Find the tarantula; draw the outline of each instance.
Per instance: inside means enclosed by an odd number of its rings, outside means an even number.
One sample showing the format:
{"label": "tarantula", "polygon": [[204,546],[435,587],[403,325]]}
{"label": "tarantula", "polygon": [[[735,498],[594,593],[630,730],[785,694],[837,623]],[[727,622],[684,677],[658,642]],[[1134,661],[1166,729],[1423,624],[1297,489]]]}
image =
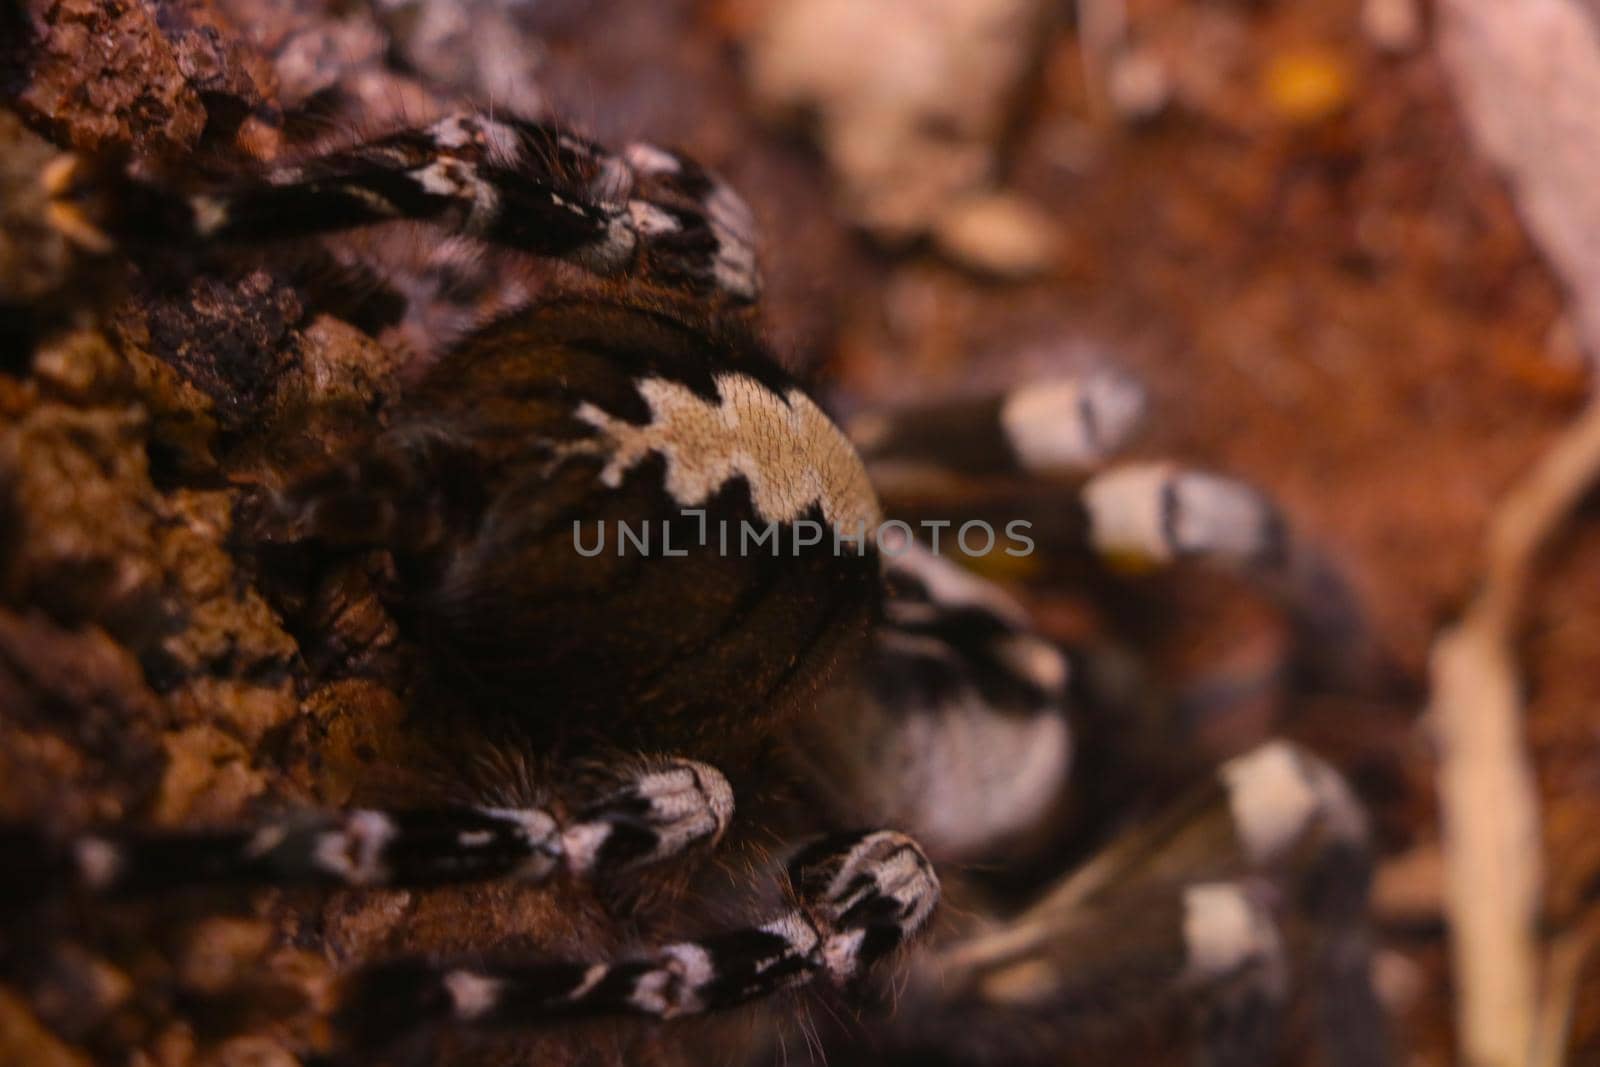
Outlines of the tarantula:
{"label": "tarantula", "polygon": [[[875,480],[908,519],[952,479],[1006,485],[1051,476],[1062,494],[1047,523],[1007,527],[1007,551],[1034,545],[1085,562],[1162,566],[1198,558],[1266,569],[1289,551],[1282,523],[1261,495],[1229,479],[1168,464],[1103,464],[1134,431],[1143,394],[1121,374],[1093,371],[979,400],[861,416],[845,434],[780,367],[761,341],[753,218],[737,194],[685,155],[642,143],[615,152],[553,124],[490,114],[458,114],[194,192],[126,181],[112,195],[123,243],[247,244],[405,219],[579,267],[560,287],[466,335],[340,461],[253,493],[240,513],[255,545],[324,559],[378,548],[388,555],[385,600],[425,659],[411,698],[465,736],[515,748],[526,786],[460,805],[312,813],[196,832],[100,827],[67,838],[9,828],[4,898],[169,893],[198,884],[420,887],[483,880],[591,885],[597,901],[625,890],[635,930],[688,901],[704,932],[676,941],[352,962],[334,999],[332,1036],[301,1051],[363,1059],[414,1054],[433,1036],[511,1031],[549,1057],[583,1055],[546,1038],[586,1017],[655,1017],[670,1060],[761,1063],[786,1058],[799,995],[832,997],[852,1018],[813,1028],[832,1062],[1050,1063],[1171,1050],[1213,1064],[1274,1063],[1304,1026],[1285,1020],[1305,989],[1338,1064],[1381,1060],[1381,1042],[1364,998],[1365,816],[1338,775],[1303,749],[1275,741],[1223,764],[1215,777],[1075,867],[1050,847],[1074,756],[1069,710],[1075,667],[1002,588],[905,536],[909,522],[885,523]],[[746,884],[732,897],[707,852],[741,855]],[[1030,869],[1024,888],[990,892],[987,877]],[[945,539],[968,551],[966,524]]]}

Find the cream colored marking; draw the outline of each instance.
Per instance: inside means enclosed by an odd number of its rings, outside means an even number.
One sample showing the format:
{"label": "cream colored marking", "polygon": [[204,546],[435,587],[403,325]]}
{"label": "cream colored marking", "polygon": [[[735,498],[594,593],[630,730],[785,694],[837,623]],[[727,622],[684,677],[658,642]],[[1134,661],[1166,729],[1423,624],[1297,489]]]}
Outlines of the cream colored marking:
{"label": "cream colored marking", "polygon": [[609,968],[603,964],[595,964],[588,968],[579,984],[566,995],[567,1001],[576,1001],[587,995],[608,973]]}
{"label": "cream colored marking", "polygon": [[702,840],[713,842],[721,836],[731,819],[734,805],[733,793],[725,777],[709,765],[696,763],[693,767],[676,767],[642,776],[637,787],[638,794],[650,803],[649,821],[659,836],[654,854],[665,856],[675,854]]}
{"label": "cream colored marking", "polygon": [[198,194],[190,198],[190,206],[196,232],[202,236],[210,236],[228,223],[230,215],[228,205],[225,199],[205,194]]}
{"label": "cream colored marking", "polygon": [[720,287],[729,292],[747,299],[755,299],[761,286],[754,237],[754,218],[747,204],[730,187],[718,182],[706,203],[707,219],[718,242],[718,250],[714,259],[714,274]]}
{"label": "cream colored marking", "polygon": [[280,846],[289,836],[289,829],[280,823],[263,827],[252,835],[244,850],[244,856],[254,858],[264,855]]}
{"label": "cream colored marking", "polygon": [[[1234,563],[1247,563],[1267,549],[1273,512],[1259,493],[1238,481],[1205,472],[1184,470],[1167,463],[1136,463],[1116,467],[1090,480],[1082,493],[1090,517],[1091,539],[1098,553],[1165,564],[1184,554],[1196,554]],[[1170,528],[1164,513],[1164,494],[1170,490],[1174,497]]]}
{"label": "cream colored marking", "polygon": [[[893,831],[878,831],[863,838],[845,856],[822,898],[813,908],[833,923],[868,893],[878,893],[913,909],[901,923],[903,934],[909,935],[921,926],[938,902],[940,887],[936,877],[922,860],[921,850],[909,837]],[[862,884],[847,897],[846,892],[861,880],[864,873],[871,885]]]}
{"label": "cream colored marking", "polygon": [[760,276],[753,245],[737,239],[730,239],[727,232],[713,225],[713,231],[718,239],[718,252],[714,258],[713,273],[719,287],[723,290],[745,299],[752,300],[760,293]]}
{"label": "cream colored marking", "polygon": [[634,174],[630,167],[620,159],[608,156],[601,159],[597,173],[588,186],[590,194],[599,205],[610,210],[619,210],[627,200],[634,186]]}
{"label": "cream colored marking", "polygon": [[666,151],[644,142],[635,142],[624,148],[624,156],[630,166],[640,173],[649,175],[677,173],[681,168],[678,160]]}
{"label": "cream colored marking", "polygon": [[461,148],[470,143],[473,136],[467,128],[462,115],[453,115],[435,123],[429,130],[430,135],[437,145],[446,148]]}
{"label": "cream colored marking", "polygon": [[1295,747],[1303,772],[1307,775],[1318,798],[1323,823],[1337,838],[1350,843],[1367,843],[1369,836],[1369,826],[1365,810],[1344,778],[1331,766],[1302,749]]}
{"label": "cream colored marking", "polygon": [[634,199],[628,202],[627,209],[631,224],[638,233],[651,236],[678,231],[681,227],[677,219],[665,211],[643,200]]}
{"label": "cream colored marking", "polygon": [[462,176],[458,173],[459,163],[453,160],[441,159],[417,171],[415,176],[424,191],[435,195],[454,196],[461,194],[463,183]]}
{"label": "cream colored marking", "polygon": [[1061,983],[1055,968],[1043,959],[1025,958],[1014,963],[982,975],[978,986],[981,998],[989,1003],[1015,1005],[1038,1004],[1055,995]]}
{"label": "cream colored marking", "polygon": [[536,808],[505,808],[483,807],[476,810],[489,818],[513,823],[529,846],[534,848],[547,847],[557,833],[556,821],[548,813]]}
{"label": "cream colored marking", "polygon": [[498,980],[487,978],[466,970],[455,970],[446,975],[443,983],[451,999],[455,1018],[466,1022],[477,1019],[494,1008],[499,998],[502,983]]}
{"label": "cream colored marking", "polygon": [[671,1006],[668,996],[673,977],[672,973],[664,967],[645,972],[637,980],[635,986],[629,997],[629,1002],[641,1011],[661,1017],[666,1017]]}
{"label": "cream colored marking", "polygon": [[1356,801],[1336,772],[1286,741],[1272,741],[1225,764],[1219,772],[1228,790],[1231,810],[1242,844],[1256,864],[1272,863],[1303,836],[1313,819],[1320,819],[1330,832],[1347,841],[1361,841],[1366,835],[1365,819]]}
{"label": "cream colored marking", "polygon": [[561,835],[561,852],[569,870],[575,874],[582,875],[589,873],[593,868],[600,850],[613,831],[611,824],[601,821],[592,821],[575,824]]}
{"label": "cream colored marking", "polygon": [[429,128],[428,133],[439,147],[449,149],[461,149],[475,143],[481,143],[490,157],[500,163],[514,163],[520,156],[520,138],[512,127],[481,115],[470,116],[457,114],[449,116],[435,123]]}
{"label": "cream colored marking", "polygon": [[902,835],[896,834],[892,837],[910,848],[900,848],[888,863],[880,867],[874,878],[881,891],[909,910],[901,925],[903,934],[908,935],[916,931],[931,914],[940,897],[940,884],[928,865],[920,848]]}
{"label": "cream colored marking", "polygon": [[1305,775],[1293,749],[1286,742],[1274,741],[1227,762],[1218,772],[1227,788],[1231,812],[1241,841],[1253,863],[1270,863],[1295,844],[1319,810],[1319,799],[1311,781]]}
{"label": "cream colored marking", "polygon": [[715,967],[708,952],[698,945],[691,943],[682,943],[663,949],[663,954],[690,988],[697,990],[705,985],[715,977]]}
{"label": "cream colored marking", "polygon": [[393,822],[384,814],[374,811],[355,811],[350,814],[341,829],[326,831],[317,835],[313,851],[314,862],[321,869],[352,885],[366,885],[382,882],[389,875],[382,863],[382,853],[397,832]]}
{"label": "cream colored marking", "polygon": [[706,210],[713,227],[742,244],[752,247],[755,231],[755,222],[753,213],[745,200],[726,184],[718,181],[706,201]]}
{"label": "cream colored marking", "polygon": [[[925,586],[930,600],[941,606],[955,608],[974,608],[985,611],[1016,627],[1029,626],[1028,617],[1022,606],[999,587],[944,557],[935,554],[915,541],[905,544],[891,562],[886,560],[886,569],[900,569],[914,577]],[[888,546],[892,552],[896,546]]]}
{"label": "cream colored marking", "polygon": [[605,234],[594,241],[571,252],[572,261],[598,274],[605,275],[617,271],[628,263],[638,244],[638,235],[626,211],[619,210],[607,218]]}
{"label": "cream colored marking", "polygon": [[827,523],[849,535],[865,528],[869,537],[882,520],[878,502],[858,455],[836,426],[803,392],[792,388],[781,396],[746,375],[728,372],[714,377],[721,402],[710,403],[682,384],[663,378],[643,378],[636,386],[653,414],[650,422],[640,426],[612,416],[587,401],[577,410],[577,417],[598,429],[610,445],[610,457],[600,476],[606,486],[619,487],[625,473],[653,452],[666,458],[666,491],[681,507],[699,507],[734,477],[745,477],[757,516],[769,522],[793,522],[818,504]]}
{"label": "cream colored marking", "polygon": [[1118,467],[1089,481],[1082,492],[1090,520],[1090,534],[1095,550],[1104,556],[1123,557],[1165,563],[1175,558],[1176,546],[1169,541],[1163,518],[1163,489],[1174,471],[1166,464],[1139,464]]}
{"label": "cream colored marking", "polygon": [[639,1009],[666,1019],[697,1012],[705,1008],[698,992],[715,977],[715,970],[709,955],[704,949],[690,942],[666,946],[659,951],[662,965],[640,977],[629,999]]}
{"label": "cream colored marking", "polygon": [[900,768],[894,775],[868,779],[864,794],[876,819],[903,827],[940,859],[972,863],[995,856],[1050,816],[1059,800],[1073,759],[1072,734],[1064,717],[1055,709],[1024,717],[997,714],[970,693],[962,693],[954,703],[906,716],[873,740],[886,763]]}
{"label": "cream colored marking", "polygon": [[393,216],[398,215],[398,209],[394,203],[375,191],[356,184],[345,183],[339,186],[340,191],[346,195],[365,204],[374,211],[382,215]]}
{"label": "cream colored marking", "polygon": [[1184,893],[1183,935],[1187,953],[1185,979],[1199,985],[1230,977],[1245,969],[1259,970],[1264,987],[1275,996],[1283,995],[1287,978],[1282,942],[1275,924],[1262,906],[1251,899],[1243,887],[1233,883],[1205,883],[1189,887]]}
{"label": "cream colored marking", "polygon": [[419,185],[430,194],[455,198],[469,198],[472,204],[467,221],[468,228],[477,228],[487,225],[492,219],[498,207],[499,195],[490,184],[479,179],[470,167],[456,159],[439,159],[414,173]]}
{"label": "cream colored marking", "polygon": [[[802,955],[808,955],[816,949],[821,940],[818,930],[801,912],[790,911],[758,928],[763,932],[774,935],[783,939],[790,949]],[[782,954],[765,959],[756,965],[757,974],[763,972],[782,959]]]}
{"label": "cream colored marking", "polygon": [[[1006,396],[999,417],[1008,442],[1023,467],[1039,471],[1083,469],[1100,462],[1127,443],[1145,411],[1143,390],[1129,378],[1106,371],[1076,378],[1040,382],[1018,388]],[[1084,414],[1085,406],[1090,410],[1087,421]]]}
{"label": "cream colored marking", "polygon": [[1016,634],[1011,636],[997,639],[991,647],[997,658],[1014,673],[1051,695],[1061,695],[1069,678],[1069,663],[1061,651],[1047,641],[1030,634]]}
{"label": "cream colored marking", "polygon": [[88,888],[97,890],[106,888],[114,882],[121,870],[122,860],[120,852],[114,844],[98,837],[86,837],[77,842],[74,852],[81,878]]}
{"label": "cream colored marking", "polygon": [[844,983],[855,977],[859,969],[859,954],[866,932],[864,928],[856,928],[832,935],[825,940],[822,950],[823,965],[836,982]]}
{"label": "cream colored marking", "polygon": [[529,855],[518,865],[513,877],[527,881],[541,881],[553,871],[562,847],[555,821],[549,814],[535,808],[501,808],[485,807],[477,809],[485,816],[515,824],[529,851]]}
{"label": "cream colored marking", "polygon": [[1239,482],[1205,472],[1185,471],[1177,475],[1178,511],[1176,525],[1177,548],[1181,552],[1195,552],[1230,561],[1249,562],[1267,549],[1272,512],[1260,493]]}
{"label": "cream colored marking", "polygon": [[[810,959],[822,959],[826,967],[827,943],[815,924],[804,914],[798,911],[791,911],[758,927],[762,932],[782,938],[786,947],[756,961],[752,968],[755,975],[762,975],[780,963],[799,957]],[[799,975],[790,977],[787,984],[793,984],[803,980]]]}

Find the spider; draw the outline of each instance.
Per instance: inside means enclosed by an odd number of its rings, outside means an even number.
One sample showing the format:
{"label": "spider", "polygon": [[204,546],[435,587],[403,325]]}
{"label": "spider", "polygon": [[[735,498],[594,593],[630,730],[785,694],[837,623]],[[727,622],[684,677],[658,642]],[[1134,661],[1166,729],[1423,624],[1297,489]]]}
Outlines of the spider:
{"label": "spider", "polygon": [[[1362,1008],[1366,818],[1339,776],[1307,751],[1278,740],[1249,752],[1076,866],[1051,849],[1073,765],[1073,659],[1041,636],[1009,593],[948,557],[995,526],[977,518],[946,531],[944,555],[886,522],[875,481],[909,518],[946,483],[1055,481],[1057,508],[1039,526],[1002,524],[1016,552],[1036,545],[1094,567],[1168,567],[1199,561],[1270,570],[1289,549],[1271,503],[1233,479],[1173,464],[1113,462],[1143,413],[1142,391],[1118,373],[1090,372],[967,401],[865,415],[842,431],[774,359],[760,337],[754,221],[738,194],[686,155],[640,142],[614,151],[552,123],[469,111],[192,191],[129,180],[114,192],[113,232],[130,249],[161,239],[201,247],[253,244],[402,220],[573,266],[562,285],[468,333],[336,460],[250,493],[240,514],[254,544],[316,560],[382,552],[384,600],[420,657],[411,697],[450,732],[512,750],[527,782],[486,791],[476,802],[308,812],[202,831],[97,826],[66,836],[6,829],[10,907],[71,893],[115,901],[209,885],[388,889],[493,881],[627,898],[633,930],[696,899],[694,935],[572,950],[534,947],[348,961],[332,1001],[333,1027],[301,1054],[406,1059],[441,1035],[510,1034],[549,1055],[591,1062],[548,1037],[596,1016],[657,1031],[662,1062],[785,1060],[801,997],[821,998],[839,1015],[810,1029],[831,1062],[1041,1063],[1156,1054],[1181,1029],[1197,1063],[1276,1063],[1297,1030],[1288,1013],[1307,988],[1339,1064],[1381,1058]],[[991,891],[992,872],[1033,864],[1023,890]],[[609,525],[619,540],[595,550],[584,538]],[[721,849],[742,857],[738,868],[708,863]],[[742,869],[737,895],[715,882]]]}

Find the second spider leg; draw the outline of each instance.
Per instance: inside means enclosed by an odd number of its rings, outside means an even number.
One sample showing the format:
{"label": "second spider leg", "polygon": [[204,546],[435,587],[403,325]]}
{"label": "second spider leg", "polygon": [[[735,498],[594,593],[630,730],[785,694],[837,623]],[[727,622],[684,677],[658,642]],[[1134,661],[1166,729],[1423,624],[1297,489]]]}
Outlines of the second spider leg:
{"label": "second spider leg", "polygon": [[525,1026],[572,1016],[634,1014],[670,1019],[722,1009],[818,979],[843,987],[862,979],[874,964],[914,937],[926,924],[939,899],[939,880],[918,845],[901,833],[878,831],[829,836],[802,850],[789,865],[792,903],[757,925],[657,948],[630,959],[603,962],[461,963],[402,962],[372,968],[353,977],[346,1013],[356,1034],[386,1034],[427,1021],[479,1027]]}
{"label": "second spider leg", "polygon": [[560,872],[584,879],[608,879],[717,841],[732,820],[733,794],[723,774],[703,763],[672,758],[635,770],[566,819],[542,807],[449,807],[403,810],[355,809],[324,816],[286,817],[239,830],[89,833],[60,844],[37,840],[16,846],[46,857],[43,884],[65,882],[93,894],[144,893],[203,884],[373,886],[418,886],[498,879],[540,882]]}
{"label": "second spider leg", "polygon": [[[1270,570],[1282,563],[1286,549],[1283,521],[1267,496],[1233,478],[1171,462],[1115,460],[1135,437],[1147,408],[1143,389],[1127,376],[1111,370],[1095,370],[1033,382],[998,394],[869,413],[852,420],[849,428],[892,512],[933,501],[1005,523],[1024,515],[1041,549],[1054,557],[1090,557],[1119,568],[1150,570],[1194,558],[1247,569]],[[1045,493],[1031,482],[1046,479]]]}
{"label": "second spider leg", "polygon": [[1038,380],[1003,392],[868,412],[848,421],[848,431],[878,477],[894,485],[896,474],[917,469],[984,478],[1088,473],[1126,446],[1139,428],[1147,406],[1144,391],[1135,381],[1116,371],[1098,370]]}
{"label": "second spider leg", "polygon": [[174,229],[200,241],[257,242],[316,235],[400,219],[431,224],[489,244],[568,262],[604,276],[626,272],[701,297],[746,304],[756,299],[761,285],[755,259],[753,218],[738,194],[685,155],[638,142],[617,153],[548,122],[464,112],[269,170],[258,178],[215,186],[176,203],[150,187],[131,187],[121,227],[135,238],[169,240]]}
{"label": "second spider leg", "polygon": [[793,755],[835,819],[869,818],[908,829],[940,863],[988,862],[1003,855],[1011,859],[1042,843],[1043,832],[1061,806],[1072,760],[1073,734],[1066,707],[1070,668],[1066,655],[1034,630],[1022,605],[994,584],[913,542],[883,560],[889,597],[859,666],[826,691],[818,716],[796,726]]}
{"label": "second spider leg", "polygon": [[1278,1062],[1284,1050],[1291,1004],[1309,1001],[1319,1006],[1314,1019],[1340,1067],[1384,1063],[1381,1017],[1369,989],[1364,907],[1371,863],[1366,819],[1348,786],[1330,767],[1288,741],[1271,741],[1222,765],[1214,777],[1125,833],[1053,884],[1019,914],[951,937],[922,959],[907,999],[924,1007],[908,1014],[918,1025],[888,1024],[889,1063],[921,1063],[968,1054],[980,1062],[1057,1063],[1061,1047],[1078,1047],[1085,1062],[1146,1061],[1151,1033],[1165,1044],[1182,1032],[1200,1064],[1241,1067]]}

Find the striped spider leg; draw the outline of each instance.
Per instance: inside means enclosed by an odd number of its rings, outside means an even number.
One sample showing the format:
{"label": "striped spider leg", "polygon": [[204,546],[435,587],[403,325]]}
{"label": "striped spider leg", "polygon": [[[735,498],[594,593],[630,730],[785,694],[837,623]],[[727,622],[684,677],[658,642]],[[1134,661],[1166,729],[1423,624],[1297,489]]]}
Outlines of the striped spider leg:
{"label": "striped spider leg", "polygon": [[1243,575],[1285,607],[1309,642],[1361,649],[1369,668],[1375,655],[1355,597],[1337,568],[1313,546],[1292,536],[1278,507],[1264,492],[1235,478],[1170,459],[1119,458],[1136,439],[1148,407],[1141,386],[1119,371],[1100,367],[1040,380],[996,394],[868,412],[847,424],[891,513],[934,511],[942,518],[972,512],[994,523],[1022,516],[1031,522],[1030,534],[1044,556],[1067,560],[1085,559],[1116,571],[1144,573],[1196,561]]}
{"label": "striped spider leg", "polygon": [[1021,561],[1020,566],[1084,579],[1097,588],[1116,589],[1123,578],[1177,573],[1203,580],[1220,592],[1235,583],[1267,610],[1289,635],[1293,654],[1286,667],[1305,683],[1328,692],[1393,688],[1398,681],[1342,569],[1312,541],[1292,534],[1279,508],[1263,491],[1230,476],[1167,459],[1120,458],[1136,438],[1147,406],[1141,386],[1116,370],[1089,369],[1019,386],[1002,393],[866,413],[848,424],[892,516],[915,520],[939,519],[943,535],[971,555],[1000,550],[980,537],[972,548],[961,533],[965,518],[984,520],[991,529],[1011,529],[1020,518],[1034,559]]}
{"label": "striped spider leg", "polygon": [[[549,122],[474,112],[451,114],[424,127],[405,129],[177,198],[153,185],[123,185],[111,231],[131,244],[171,241],[176,234],[194,242],[253,243],[330,233],[366,225],[402,220],[427,223],[486,243],[572,263],[596,274],[628,276],[706,299],[738,305],[754,302],[760,291],[753,218],[739,196],[686,155],[640,142],[617,153]],[[73,185],[55,191],[70,217]]]}
{"label": "striped spider leg", "polygon": [[866,412],[848,421],[847,428],[888,496],[898,484],[950,475],[982,477],[1067,474],[1092,471],[1125,447],[1140,427],[1147,406],[1143,388],[1126,376],[1113,370],[1095,369],[1036,381],[1004,391]]}
{"label": "striped spider leg", "polygon": [[[1273,504],[1257,491],[1231,478],[1168,461],[1114,460],[1135,438],[1147,407],[1142,387],[1119,372],[1099,368],[1034,382],[997,394],[873,412],[851,421],[849,429],[892,513],[933,500],[944,507],[974,508],[960,498],[976,496],[984,516],[1021,515],[1029,519],[1044,553],[1068,557],[1092,556],[1116,566],[1144,570],[1195,558],[1244,568],[1269,569],[1282,562],[1285,550],[1283,524]],[[1041,500],[1040,481],[1051,488],[1049,497]]]}
{"label": "striped spider leg", "polygon": [[1293,744],[1275,740],[1223,764],[1214,778],[1136,827],[1044,891],[1020,913],[949,938],[922,959],[915,997],[932,1000],[917,1017],[947,1022],[918,1034],[902,1033],[905,1062],[929,1062],[920,1051],[940,1049],[931,1062],[1054,1063],[1063,1049],[1076,1049],[1093,1062],[1119,1055],[1143,1062],[1169,1043],[1173,1027],[1188,1033],[1196,1064],[1241,1065],[1277,1062],[1291,1037],[1307,1033],[1289,1024],[1291,1004],[1308,1003],[1311,1019],[1299,1021],[1340,1066],[1385,1063],[1382,1019],[1369,987],[1363,914],[1370,866],[1365,816],[1336,772]]}
{"label": "striped spider leg", "polygon": [[859,981],[873,965],[916,935],[930,918],[939,897],[939,880],[917,844],[899,832],[833,834],[803,848],[788,864],[789,901],[758,925],[648,950],[623,959],[595,961],[499,962],[402,961],[371,968],[352,977],[346,1010],[348,1030],[356,1034],[384,1034],[435,1022],[475,1028],[524,1027],[577,1016],[627,1014],[673,1019],[730,1007],[817,979],[842,987]]}
{"label": "striped spider leg", "polygon": [[562,871],[575,878],[611,879],[718,842],[733,815],[733,793],[725,777],[711,766],[691,760],[659,759],[641,763],[621,780],[564,818],[542,807],[449,807],[403,810],[356,809],[267,820],[243,829],[200,831],[113,831],[89,833],[59,843],[19,827],[0,832],[9,853],[22,860],[1,900],[67,888],[98,894],[139,894],[211,884],[415,887],[497,879],[540,882]]}
{"label": "striped spider leg", "polygon": [[849,677],[825,693],[817,715],[799,724],[795,746],[806,777],[839,819],[863,817],[909,829],[938,862],[978,862],[1006,857],[1014,862],[1019,851],[1035,845],[1064,800],[1073,753],[1073,738],[1067,714],[1068,663],[1065,654],[1033,632],[1023,607],[1001,589],[915,542],[885,555],[884,570],[890,591],[883,620],[871,635],[867,657]]}

